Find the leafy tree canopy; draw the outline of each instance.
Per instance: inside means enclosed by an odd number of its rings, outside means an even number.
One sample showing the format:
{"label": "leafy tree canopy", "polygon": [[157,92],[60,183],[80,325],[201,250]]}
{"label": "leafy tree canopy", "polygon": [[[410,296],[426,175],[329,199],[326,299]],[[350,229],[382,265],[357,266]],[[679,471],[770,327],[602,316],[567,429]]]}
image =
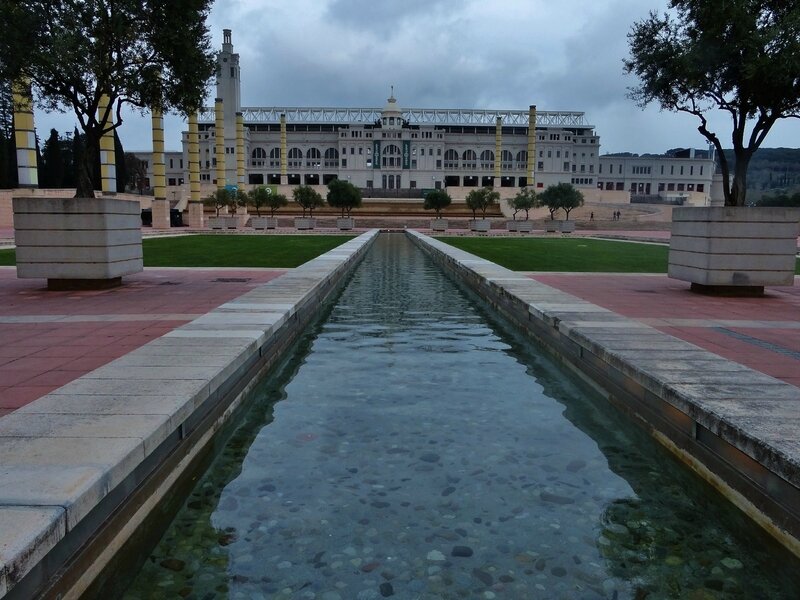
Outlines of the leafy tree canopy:
{"label": "leafy tree canopy", "polygon": [[423,206],[425,210],[433,210],[436,212],[437,218],[441,218],[441,210],[445,208],[451,204],[452,200],[448,193],[444,190],[432,190],[427,193],[424,198],[424,204]]}
{"label": "leafy tree canopy", "polygon": [[[630,96],[643,107],[654,101],[664,109],[694,115],[701,121],[698,131],[716,147],[723,176],[725,203],[729,206],[743,206],[746,200],[747,172],[750,157],[762,143],[776,120],[800,115],[800,3],[781,0],[669,0],[672,12],[660,15],[652,11],[648,18],[634,24],[628,36],[630,57],[624,61],[626,72],[637,75],[641,84],[631,90]],[[736,161],[731,184],[729,162],[724,154],[721,137],[708,129],[707,113],[714,108],[728,112],[732,121],[731,141]]]}
{"label": "leafy tree canopy", "polygon": [[[99,139],[105,133],[121,124],[124,104],[145,109],[176,110],[187,115],[201,107],[207,83],[214,72],[215,64],[206,23],[212,0],[173,0],[162,2],[134,0],[88,0],[68,2],[61,0],[0,0],[0,78],[15,81],[29,81],[37,105],[44,110],[73,111],[86,137],[86,151],[78,175],[77,196],[94,197],[90,174],[92,157],[99,152]],[[109,98],[109,109],[97,114],[103,94]]]}
{"label": "leafy tree canopy", "polygon": [[573,209],[583,205],[584,201],[583,194],[570,183],[558,183],[560,184],[550,186],[543,192],[539,194],[539,198],[542,204],[547,207],[550,212],[551,220],[554,219],[554,215],[557,210],[562,209],[565,211],[567,221],[569,218],[569,214]]}
{"label": "leafy tree canopy", "polygon": [[306,211],[309,210],[309,215],[313,217],[313,210],[324,205],[324,202],[320,194],[310,186],[300,185],[293,190],[293,199],[303,208],[303,217],[305,217]]}
{"label": "leafy tree canopy", "polygon": [[362,198],[360,190],[350,182],[341,180],[337,178],[331,181],[328,185],[327,202],[332,207],[341,209],[343,217],[350,214],[352,208],[360,207],[362,203]]}
{"label": "leafy tree canopy", "polygon": [[270,208],[270,216],[273,217],[276,210],[287,205],[289,201],[284,195],[273,193],[271,189],[263,186],[259,186],[250,190],[248,194],[248,202],[253,205],[256,210],[257,216],[260,216],[260,208],[265,207]]}
{"label": "leafy tree canopy", "polygon": [[500,193],[488,187],[483,187],[469,192],[466,198],[466,203],[473,213],[473,217],[474,219],[477,211],[481,211],[484,218],[485,216],[486,210],[500,199]]}
{"label": "leafy tree canopy", "polygon": [[234,215],[238,207],[246,205],[247,196],[242,190],[234,190],[226,188],[219,188],[203,200],[203,204],[214,207],[216,211],[216,216],[219,216],[221,208],[227,208]]}
{"label": "leafy tree canopy", "polygon": [[510,204],[514,211],[514,220],[519,211],[524,210],[525,212],[525,220],[529,220],[529,210],[541,206],[540,201],[534,189],[530,188],[523,188],[510,200]]}

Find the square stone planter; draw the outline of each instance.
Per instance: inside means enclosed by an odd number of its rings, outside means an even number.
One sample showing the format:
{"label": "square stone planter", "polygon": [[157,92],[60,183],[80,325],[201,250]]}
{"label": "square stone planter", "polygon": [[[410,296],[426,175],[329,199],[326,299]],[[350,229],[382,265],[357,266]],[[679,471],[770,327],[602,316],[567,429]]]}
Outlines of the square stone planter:
{"label": "square stone planter", "polygon": [[300,217],[294,219],[295,228],[299,230],[309,230],[314,229],[317,221],[313,218]]}
{"label": "square stone planter", "polygon": [[800,209],[792,208],[762,207],[674,207],[669,252],[668,277],[691,282],[693,290],[709,292],[757,295],[762,294],[764,286],[793,285],[800,214]]}
{"label": "square stone planter", "polygon": [[56,198],[24,197],[13,199],[17,273],[18,278],[47,278],[49,289],[82,289],[111,287],[120,284],[123,276],[143,271],[140,203],[112,198]]}
{"label": "square stone planter", "polygon": [[545,223],[545,231],[549,233],[554,233],[560,231],[560,222],[553,220],[547,220]]}
{"label": "square stone planter", "polygon": [[227,216],[212,217],[208,218],[208,226],[212,229],[237,229],[239,222],[239,217],[235,215],[229,215]]}
{"label": "square stone planter", "polygon": [[474,219],[469,221],[469,227],[470,231],[479,232],[488,232],[491,227],[491,221],[487,219]]}
{"label": "square stone planter", "polygon": [[348,217],[344,218],[336,218],[336,225],[339,230],[352,230],[355,226],[355,222],[354,218]]}
{"label": "square stone planter", "polygon": [[518,227],[518,223],[520,223],[520,221],[512,220],[510,220],[506,222],[506,230],[510,232],[515,232],[519,231]]}
{"label": "square stone planter", "polygon": [[517,221],[517,232],[532,232],[533,228],[533,222],[528,220],[523,221]]}
{"label": "square stone planter", "polygon": [[571,233],[575,231],[575,222],[571,220],[565,220],[560,222],[560,231],[563,233]]}
{"label": "square stone planter", "polygon": [[446,231],[448,227],[448,223],[447,219],[433,219],[430,223],[430,229],[433,231]]}
{"label": "square stone planter", "polygon": [[263,230],[270,229],[276,229],[278,219],[271,217],[261,217],[255,216],[251,218],[251,225],[253,229],[259,229]]}

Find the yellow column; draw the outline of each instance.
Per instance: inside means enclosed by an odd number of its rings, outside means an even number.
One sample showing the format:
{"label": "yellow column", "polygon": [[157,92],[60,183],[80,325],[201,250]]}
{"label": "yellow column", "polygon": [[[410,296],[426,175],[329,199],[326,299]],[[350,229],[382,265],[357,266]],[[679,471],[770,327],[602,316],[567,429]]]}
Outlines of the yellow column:
{"label": "yellow column", "polygon": [[38,175],[36,149],[36,141],[34,125],[33,103],[30,82],[26,80],[17,80],[13,86],[13,104],[14,108],[13,119],[15,131],[15,141],[17,160],[18,182],[19,187],[24,188],[38,187]]}
{"label": "yellow column", "polygon": [[288,184],[288,167],[287,144],[286,117],[285,114],[281,114],[280,117],[280,177],[280,182],[283,186]]}
{"label": "yellow column", "polygon": [[162,113],[158,110],[153,110],[151,118],[152,128],[152,139],[153,151],[152,155],[154,196],[152,203],[152,220],[153,228],[160,229],[170,228],[169,207],[166,196],[165,160],[164,153],[164,130]]}
{"label": "yellow column", "polygon": [[225,145],[224,124],[223,101],[220,97],[215,99],[215,147],[216,169],[217,188],[222,190],[226,185],[226,162]]}
{"label": "yellow column", "polygon": [[197,113],[192,113],[188,118],[188,137],[190,196],[190,201],[188,205],[188,226],[194,228],[203,228],[203,207],[201,199],[200,166],[200,156],[199,141],[198,120]]}
{"label": "yellow column", "polygon": [[236,115],[236,125],[237,129],[236,134],[236,147],[237,183],[241,190],[245,183],[245,151],[244,128],[244,121],[242,112],[238,112]]}
{"label": "yellow column", "polygon": [[[114,134],[113,129],[103,134],[99,142],[100,148],[100,163],[101,189],[103,193],[116,193],[116,162],[115,155]],[[106,117],[106,112],[109,111],[106,122],[103,126],[103,129],[114,124],[113,106],[109,112],[110,98],[104,94],[101,97],[98,107],[98,121],[102,122],[103,118]]]}
{"label": "yellow column", "polygon": [[530,105],[529,110],[529,121],[528,144],[528,156],[527,179],[527,185],[535,188],[536,145],[536,105]]}
{"label": "yellow column", "polygon": [[502,118],[498,116],[496,119],[495,146],[494,178],[494,187],[500,187],[501,183],[501,170],[502,148]]}

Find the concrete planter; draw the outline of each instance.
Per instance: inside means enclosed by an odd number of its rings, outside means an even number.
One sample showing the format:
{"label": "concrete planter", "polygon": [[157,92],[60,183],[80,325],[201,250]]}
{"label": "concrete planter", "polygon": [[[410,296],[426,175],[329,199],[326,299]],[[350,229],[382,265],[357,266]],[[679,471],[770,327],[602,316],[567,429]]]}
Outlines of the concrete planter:
{"label": "concrete planter", "polygon": [[558,221],[552,220],[547,220],[545,224],[545,231],[549,233],[554,233],[560,231],[560,226]]}
{"label": "concrete planter", "polygon": [[339,230],[351,230],[355,228],[355,219],[350,217],[344,218],[336,218],[336,225]]}
{"label": "concrete planter", "polygon": [[448,221],[445,219],[433,219],[430,223],[430,227],[432,231],[446,231],[448,227]]}
{"label": "concrete planter", "polygon": [[533,222],[528,220],[523,221],[517,221],[517,232],[532,232],[533,228]]}
{"label": "concrete planter", "polygon": [[228,215],[230,216],[209,217],[208,222],[209,228],[214,229],[237,229],[239,222],[239,218],[235,215]]}
{"label": "concrete planter", "polygon": [[519,231],[518,227],[518,223],[520,223],[520,221],[512,220],[510,220],[506,222],[506,230],[510,232],[515,232]]}
{"label": "concrete planter", "polygon": [[575,231],[575,222],[571,220],[565,220],[560,222],[560,231],[563,233],[571,233]]}
{"label": "concrete planter", "polygon": [[294,219],[295,228],[299,230],[310,230],[315,228],[316,222],[315,218],[309,218],[302,217]]}
{"label": "concrete planter", "polygon": [[264,230],[269,229],[273,229],[277,228],[277,223],[278,219],[270,217],[260,217],[256,216],[251,218],[251,225],[253,229],[259,229]]}
{"label": "concrete planter", "polygon": [[793,285],[800,209],[769,207],[760,208],[742,207],[682,207],[674,209],[670,243],[668,277],[690,282],[695,290],[722,293],[760,294],[766,285]]}
{"label": "concrete planter", "polygon": [[491,221],[487,219],[475,219],[469,221],[469,227],[470,231],[479,232],[488,232],[491,227]]}
{"label": "concrete planter", "polygon": [[13,199],[17,271],[18,278],[46,278],[50,289],[104,288],[120,284],[123,276],[143,271],[140,206],[138,202],[109,198],[57,198],[23,197]]}

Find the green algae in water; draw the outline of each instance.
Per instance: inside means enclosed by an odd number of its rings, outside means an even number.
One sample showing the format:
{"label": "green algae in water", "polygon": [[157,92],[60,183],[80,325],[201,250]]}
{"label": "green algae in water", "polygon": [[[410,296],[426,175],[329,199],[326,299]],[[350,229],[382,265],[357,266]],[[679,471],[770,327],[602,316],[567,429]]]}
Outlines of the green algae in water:
{"label": "green algae in water", "polygon": [[126,598],[312,598],[330,600],[382,598],[795,598],[800,596],[797,562],[645,434],[473,300],[402,237],[382,235],[343,292],[327,321],[307,337],[283,372],[261,383],[251,412],[198,484],[126,594]]}

